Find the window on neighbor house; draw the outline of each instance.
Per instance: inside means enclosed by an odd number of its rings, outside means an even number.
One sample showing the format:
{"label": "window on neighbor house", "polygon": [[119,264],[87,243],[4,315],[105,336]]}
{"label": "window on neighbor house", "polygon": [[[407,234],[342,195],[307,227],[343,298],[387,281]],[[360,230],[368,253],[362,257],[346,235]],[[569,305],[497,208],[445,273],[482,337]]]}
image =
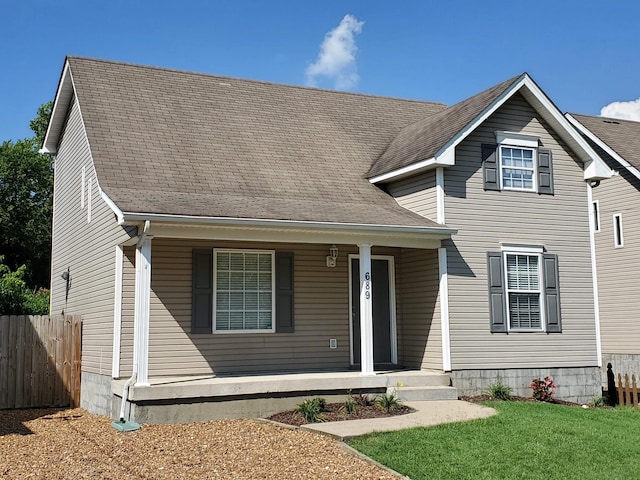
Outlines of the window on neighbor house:
{"label": "window on neighbor house", "polygon": [[624,246],[623,235],[622,217],[621,214],[613,214],[614,240],[614,244],[615,248],[621,248]]}
{"label": "window on neighbor house", "polygon": [[488,262],[489,304],[492,333],[525,332],[545,331],[550,333],[561,332],[557,255],[544,253],[542,248],[526,248],[519,247],[498,252],[487,253]]}
{"label": "window on neighbor house", "polygon": [[597,232],[596,233],[600,231],[600,215],[599,202],[600,201],[596,200],[592,202],[592,208],[594,223],[594,232]]}
{"label": "window on neighbor house", "polygon": [[497,144],[482,144],[482,153],[484,184],[485,190],[508,190],[536,192],[540,194],[553,194],[552,154],[550,150],[539,146],[540,141],[537,137],[514,132],[497,131],[496,136]]}

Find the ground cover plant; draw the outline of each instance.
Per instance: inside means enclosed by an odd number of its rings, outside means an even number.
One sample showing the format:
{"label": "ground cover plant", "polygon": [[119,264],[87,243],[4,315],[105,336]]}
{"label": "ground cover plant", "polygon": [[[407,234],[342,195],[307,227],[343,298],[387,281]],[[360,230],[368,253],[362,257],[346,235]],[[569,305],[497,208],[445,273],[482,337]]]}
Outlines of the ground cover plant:
{"label": "ground cover plant", "polygon": [[579,478],[584,480],[608,478],[636,478],[638,474],[638,459],[640,455],[640,409],[622,408],[590,409],[539,402],[486,402],[500,413],[494,417],[463,423],[445,424],[427,428],[418,428],[396,432],[378,433],[353,439],[348,444],[379,462],[415,480],[431,478],[466,479],[558,479]]}

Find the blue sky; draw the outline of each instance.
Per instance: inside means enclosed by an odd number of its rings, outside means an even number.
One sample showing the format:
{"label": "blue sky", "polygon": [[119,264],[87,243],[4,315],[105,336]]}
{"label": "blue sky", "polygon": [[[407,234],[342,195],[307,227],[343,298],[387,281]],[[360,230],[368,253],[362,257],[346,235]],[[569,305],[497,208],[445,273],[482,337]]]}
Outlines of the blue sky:
{"label": "blue sky", "polygon": [[371,94],[454,103],[526,70],[561,110],[596,115],[611,102],[628,102],[611,106],[607,114],[640,118],[640,54],[640,3],[629,0],[606,2],[563,0],[510,1],[414,0],[397,1],[365,0],[280,1],[236,0],[217,1],[113,0],[0,0],[0,17],[4,22],[0,34],[0,49],[3,66],[0,72],[0,141],[32,136],[28,124],[40,104],[53,98],[65,56],[69,54],[277,82],[342,89]]}

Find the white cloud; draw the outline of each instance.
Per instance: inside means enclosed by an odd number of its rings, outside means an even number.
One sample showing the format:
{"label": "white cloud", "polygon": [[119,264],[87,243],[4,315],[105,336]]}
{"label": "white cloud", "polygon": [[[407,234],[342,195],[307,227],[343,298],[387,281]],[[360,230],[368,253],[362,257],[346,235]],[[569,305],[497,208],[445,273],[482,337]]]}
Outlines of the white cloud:
{"label": "white cloud", "polygon": [[624,101],[622,102],[618,101],[610,103],[602,108],[600,114],[602,116],[630,120],[640,121],[640,98],[633,101]]}
{"label": "white cloud", "polygon": [[357,20],[354,16],[346,14],[339,25],[327,33],[320,47],[320,51],[315,62],[306,68],[307,86],[317,86],[317,77],[326,77],[334,81],[334,89],[348,89],[356,85],[359,79],[355,59],[357,48],[354,37],[361,32],[364,22]]}

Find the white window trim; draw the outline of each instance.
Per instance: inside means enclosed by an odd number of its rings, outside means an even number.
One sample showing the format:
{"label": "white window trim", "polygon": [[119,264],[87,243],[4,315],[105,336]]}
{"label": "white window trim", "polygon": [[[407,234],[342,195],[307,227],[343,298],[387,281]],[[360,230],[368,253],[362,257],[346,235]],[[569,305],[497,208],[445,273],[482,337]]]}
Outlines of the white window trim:
{"label": "white window trim", "polygon": [[[614,246],[616,248],[624,248],[624,237],[623,230],[622,213],[617,213],[613,215],[613,224]],[[620,234],[618,238],[618,231],[617,224],[619,221],[619,226]]]}
{"label": "white window trim", "polygon": [[[502,248],[502,255],[504,286],[504,297],[507,326],[507,332],[546,332],[545,302],[544,295],[543,257],[542,252],[540,247],[529,247],[531,248],[519,247],[506,249]],[[509,294],[511,291],[508,285],[507,262],[507,255],[521,255],[534,256],[538,257],[539,290],[537,291],[540,296],[540,328],[511,328],[511,317],[509,305]],[[537,293],[533,290],[529,291],[525,290],[514,290],[514,292],[523,293]]]}
{"label": "white window trim", "polygon": [[[212,334],[265,334],[276,333],[276,292],[275,285],[276,281],[275,260],[275,250],[234,249],[226,248],[213,248],[213,277],[212,282],[213,287],[212,312],[213,317],[212,322]],[[220,330],[216,329],[217,295],[217,253],[240,253],[267,254],[271,255],[271,268],[272,282],[271,286],[272,302],[272,307],[271,311],[272,317],[272,329],[230,330]]]}
{"label": "white window trim", "polygon": [[601,229],[601,214],[598,200],[593,200],[591,205],[593,218],[594,218],[594,233],[599,233]]}
{"label": "white window trim", "polygon": [[[537,156],[539,144],[539,137],[532,135],[523,134],[518,132],[502,131],[496,131],[495,134],[498,147],[498,157],[500,185],[501,190],[536,192],[538,191],[537,179],[538,175],[538,167]],[[533,162],[532,189],[508,187],[505,187],[503,183],[502,164],[502,147],[507,147],[531,150],[533,151]],[[508,167],[518,170],[530,170],[517,167]]]}
{"label": "white window trim", "polygon": [[[498,147],[498,153],[500,186],[500,190],[515,191],[538,192],[537,177],[538,168],[537,153],[537,148],[533,148],[524,146],[505,144],[500,144]],[[502,147],[509,148],[532,151],[533,155],[532,154],[533,168],[531,169],[522,167],[508,166],[504,166],[502,162]],[[532,188],[528,188],[508,187],[504,185],[503,168],[507,168],[512,170],[527,171],[532,170]]]}

